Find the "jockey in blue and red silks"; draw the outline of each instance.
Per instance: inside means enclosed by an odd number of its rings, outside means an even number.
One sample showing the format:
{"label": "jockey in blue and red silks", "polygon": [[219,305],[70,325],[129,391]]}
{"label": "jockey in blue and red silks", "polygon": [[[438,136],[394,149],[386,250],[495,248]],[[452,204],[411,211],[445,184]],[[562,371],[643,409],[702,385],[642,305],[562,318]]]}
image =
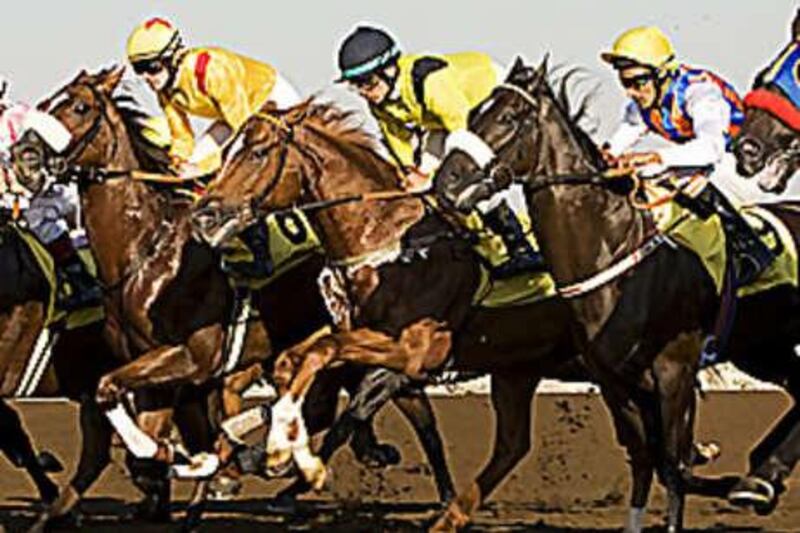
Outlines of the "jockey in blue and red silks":
{"label": "jockey in blue and red silks", "polygon": [[[730,84],[709,70],[687,66],[676,61],[674,48],[668,38],[657,27],[638,27],[623,33],[615,42],[611,51],[602,54],[601,58],[616,70],[621,84],[630,99],[625,109],[623,122],[602,149],[609,164],[640,168],[643,174],[657,174],[667,168],[690,167],[714,167],[730,149],[744,119],[744,106],[739,96]],[[736,284],[740,286],[753,281],[774,259],[773,254],[717,187],[709,183],[690,198],[679,194],[677,200],[704,219],[716,213],[720,218],[735,259]],[[646,152],[627,152],[631,147],[648,133],[655,133],[670,142],[670,146]]]}

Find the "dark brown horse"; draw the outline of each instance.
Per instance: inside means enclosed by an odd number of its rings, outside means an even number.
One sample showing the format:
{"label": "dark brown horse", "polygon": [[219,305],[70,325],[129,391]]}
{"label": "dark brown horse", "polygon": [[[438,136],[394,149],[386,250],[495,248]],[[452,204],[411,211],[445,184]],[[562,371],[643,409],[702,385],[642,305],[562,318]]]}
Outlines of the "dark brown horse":
{"label": "dark brown horse", "polygon": [[[791,25],[791,39],[789,44],[774,61],[758,75],[751,91],[745,99],[746,109],[746,117],[736,143],[734,151],[737,159],[737,171],[741,176],[750,177],[757,176],[759,187],[766,192],[779,193],[785,190],[791,177],[800,167],[800,108],[785,96],[784,89],[793,90],[795,95],[800,94],[800,87],[795,74],[790,79],[783,79],[780,87],[772,80],[765,80],[764,77],[774,69],[777,63],[787,62],[787,53],[800,42],[800,10]],[[795,73],[797,65],[787,64]],[[796,58],[788,57],[789,62]]]}
{"label": "dark brown horse", "polygon": [[[638,428],[617,435],[632,450],[642,451],[631,456],[634,479],[632,508],[644,507],[654,465],[669,491],[668,525],[672,531],[682,528],[683,495],[690,477],[688,457],[692,430],[693,397],[692,388],[701,341],[714,320],[719,302],[713,284],[696,256],[684,248],[654,244],[648,253],[647,246],[655,238],[647,215],[632,206],[616,181],[601,177],[604,164],[596,146],[570,117],[565,103],[557,98],[548,81],[546,62],[538,69],[528,68],[517,61],[506,83],[499,86],[471,122],[470,128],[484,153],[481,168],[439,185],[443,197],[464,208],[514,179],[525,183],[535,230],[558,285],[575,296],[570,301],[580,327],[575,332],[592,374],[600,381],[617,420],[617,429]],[[740,299],[727,354],[737,366],[754,376],[780,384],[796,399],[800,393],[800,365],[793,351],[800,337],[798,288],[787,283]],[[800,432],[800,409],[795,405],[751,456],[752,471],[730,495],[758,494],[764,512],[775,506],[783,481],[798,459]],[[776,204],[768,207],[796,235],[800,234],[800,216],[795,205]],[[633,269],[620,269],[615,276],[597,278],[598,273],[610,273],[638,249],[644,256]]]}
{"label": "dark brown horse", "polygon": [[[474,511],[530,449],[531,399],[539,380],[544,376],[581,377],[570,332],[571,320],[567,305],[558,297],[502,309],[474,308],[471,300],[478,285],[479,262],[469,243],[420,200],[407,198],[399,189],[395,169],[375,152],[371,138],[350,124],[350,116],[330,106],[308,103],[284,113],[253,117],[243,132],[242,149],[233,155],[196,213],[198,230],[211,242],[222,242],[251,221],[252,207],[273,211],[303,201],[319,208],[310,210],[334,271],[344,276],[343,285],[333,289],[349,295],[349,302],[337,301],[343,316],[338,333],[314,338],[284,352],[275,364],[275,380],[280,385],[281,399],[274,407],[268,444],[269,464],[277,470],[293,460],[315,466],[309,457],[301,408],[307,391],[322,368],[344,361],[382,365],[421,379],[452,353],[453,368],[490,373],[492,382],[492,403],[497,414],[494,452],[486,466],[473,483],[454,500],[435,528],[448,531],[465,525]],[[338,201],[343,198],[359,199],[364,194],[395,198],[389,201]],[[319,469],[307,468],[312,479],[325,473]]]}
{"label": "dark brown horse", "polygon": [[[190,384],[214,383],[224,365],[222,347],[224,328],[231,320],[234,292],[214,250],[191,239],[186,207],[170,201],[171,196],[131,177],[131,171],[141,169],[144,161],[160,169],[166,154],[145,142],[137,122],[142,116],[126,108],[125,101],[111,96],[123,72],[110,69],[93,76],[83,72],[56,95],[51,112],[71,133],[74,141],[67,151],[72,173],[79,181],[89,239],[98,263],[100,279],[106,288],[107,333],[120,357],[131,358],[131,362],[103,378],[97,392],[101,402],[112,402],[127,391],[156,386],[161,389]],[[255,362],[247,371],[247,377],[260,376],[262,361],[276,349],[292,345],[327,324],[330,318],[317,289],[316,279],[320,269],[319,255],[302,262],[253,294],[253,306],[259,310],[262,321],[250,322],[239,366]],[[439,489],[446,495],[452,486],[430,406],[424,396],[413,395],[402,398],[398,405],[418,432],[432,463]],[[335,393],[343,383],[339,380],[327,402],[318,402],[320,409],[336,409]],[[223,378],[226,391],[236,385],[232,395],[244,388],[239,379]],[[330,415],[314,414],[316,429],[330,423]],[[240,402],[234,401],[229,404],[238,409]]]}

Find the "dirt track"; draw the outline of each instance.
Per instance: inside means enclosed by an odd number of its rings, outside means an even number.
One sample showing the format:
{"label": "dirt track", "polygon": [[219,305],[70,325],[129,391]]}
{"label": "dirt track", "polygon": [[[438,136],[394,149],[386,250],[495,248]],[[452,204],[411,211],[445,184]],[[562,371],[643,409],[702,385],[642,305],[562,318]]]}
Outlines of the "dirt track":
{"label": "dirt track", "polygon": [[[627,496],[627,469],[621,449],[615,444],[606,411],[594,395],[546,395],[537,397],[535,449],[477,516],[474,531],[618,531],[625,516]],[[270,513],[265,504],[275,488],[286,482],[249,480],[236,501],[215,503],[204,524],[205,531],[301,530],[354,531],[416,531],[424,528],[435,514],[433,482],[410,430],[394,411],[386,410],[378,420],[381,437],[401,446],[405,457],[399,466],[377,474],[353,464],[348,450],[338,453],[332,466],[335,478],[329,491],[312,498],[301,516],[286,517]],[[722,444],[723,455],[715,465],[697,471],[710,474],[737,473],[745,469],[748,449],[786,406],[786,400],[778,392],[711,393],[700,409],[698,438],[714,438]],[[434,401],[457,486],[464,486],[488,457],[492,432],[491,412],[486,397],[440,398]],[[775,514],[765,519],[729,506],[724,502],[689,498],[686,525],[693,530],[730,531],[800,531],[800,474],[795,472],[793,483]],[[175,526],[150,526],[118,520],[137,497],[121,466],[121,454],[115,453],[116,462],[105,472],[84,505],[85,512],[96,515],[84,527],[92,530],[159,531],[176,530]],[[77,445],[75,409],[66,403],[23,404],[24,421],[40,445],[54,451],[69,464],[68,472],[73,471]],[[35,493],[24,477],[0,459],[0,521],[9,532],[25,529],[34,514],[30,499]],[[664,507],[663,494],[660,489],[652,495],[648,523],[654,527],[662,522]],[[188,484],[178,485],[179,501],[187,497]]]}

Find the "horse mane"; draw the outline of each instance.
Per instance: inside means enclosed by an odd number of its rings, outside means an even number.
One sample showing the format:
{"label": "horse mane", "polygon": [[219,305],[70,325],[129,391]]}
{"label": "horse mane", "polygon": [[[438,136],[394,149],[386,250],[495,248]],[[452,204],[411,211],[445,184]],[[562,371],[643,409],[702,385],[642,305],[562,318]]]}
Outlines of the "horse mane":
{"label": "horse mane", "polygon": [[303,124],[325,138],[344,152],[349,152],[363,163],[371,166],[380,172],[371,173],[373,178],[380,181],[382,185],[394,188],[398,186],[396,169],[378,152],[378,144],[374,136],[363,128],[363,123],[359,119],[356,111],[339,109],[335,104],[327,102],[318,102],[310,99],[305,104]]}
{"label": "horse mane", "polygon": [[141,108],[132,94],[122,93],[111,98],[120,116],[128,134],[136,157],[144,171],[160,173],[170,173],[170,158],[167,150],[160,146],[154,144],[143,134],[146,128],[145,121],[149,117]]}
{"label": "horse mane", "polygon": [[580,125],[581,121],[589,117],[589,108],[598,93],[599,85],[595,85],[575,99],[576,89],[586,78],[575,77],[587,72],[583,67],[562,67],[557,69],[552,73],[548,73],[548,86],[550,94],[565,118],[571,133],[581,148],[589,157],[593,165],[600,170],[605,169],[607,165],[597,145],[586,130]]}

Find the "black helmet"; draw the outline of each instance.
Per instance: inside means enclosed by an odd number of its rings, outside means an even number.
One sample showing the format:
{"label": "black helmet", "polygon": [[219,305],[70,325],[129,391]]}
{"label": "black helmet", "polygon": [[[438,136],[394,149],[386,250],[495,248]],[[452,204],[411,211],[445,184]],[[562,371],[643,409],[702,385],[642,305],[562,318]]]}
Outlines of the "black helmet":
{"label": "black helmet", "polygon": [[386,32],[377,28],[361,26],[351,33],[342,43],[339,50],[338,62],[340,71],[340,77],[338,81],[344,81],[358,79],[392,63],[401,54],[393,38]]}

